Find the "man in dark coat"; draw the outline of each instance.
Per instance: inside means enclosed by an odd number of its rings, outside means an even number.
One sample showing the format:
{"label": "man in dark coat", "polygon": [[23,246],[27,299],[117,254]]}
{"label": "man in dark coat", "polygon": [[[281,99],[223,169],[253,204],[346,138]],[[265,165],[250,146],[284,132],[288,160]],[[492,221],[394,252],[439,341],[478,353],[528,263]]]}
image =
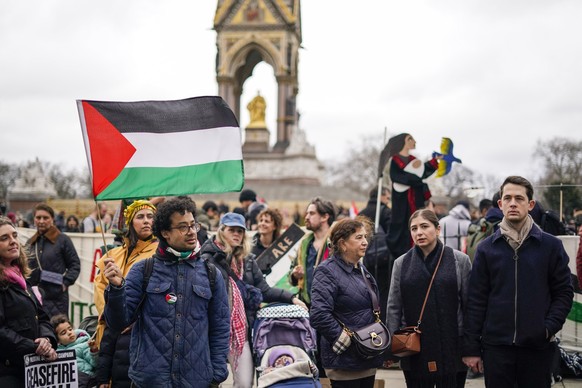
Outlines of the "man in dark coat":
{"label": "man in dark coat", "polygon": [[[388,188],[383,186],[382,189],[380,199],[380,211],[379,224],[382,228],[382,231],[387,234],[390,226],[391,218],[391,210],[388,206],[390,199],[390,192]],[[367,217],[372,221],[370,222],[375,222],[377,203],[378,186],[376,186],[370,190],[368,202],[365,208],[360,211],[359,214]]]}
{"label": "man in dark coat", "polygon": [[560,240],[544,232],[536,225],[528,212],[534,207],[533,188],[530,182],[520,176],[510,176],[501,184],[499,204],[504,216],[497,231],[478,245],[469,284],[469,294],[465,320],[465,333],[463,355],[463,362],[475,372],[484,372],[486,387],[505,388],[521,387],[536,388],[549,388],[551,383],[551,359],[553,350],[550,344],[555,334],[560,331],[572,306],[573,291],[568,264],[569,259]]}
{"label": "man in dark coat", "polygon": [[[368,269],[374,276],[378,284],[380,295],[380,306],[386,306],[388,298],[390,283],[390,271],[391,267],[390,262],[390,253],[387,249],[383,260],[379,260],[374,250],[378,248],[377,252],[381,252],[381,246],[387,244],[387,236],[391,221],[391,209],[387,206],[390,199],[390,190],[386,187],[382,187],[380,199],[379,228],[376,232],[378,234],[375,239],[371,240],[367,250],[367,254],[364,259],[364,263]],[[358,215],[365,216],[373,223],[375,223],[377,204],[378,186],[376,186],[369,191],[369,199],[367,205]],[[381,317],[382,321],[386,321],[386,308],[381,309]],[[376,260],[370,261],[366,259],[373,256]],[[376,239],[382,239],[383,244]]]}

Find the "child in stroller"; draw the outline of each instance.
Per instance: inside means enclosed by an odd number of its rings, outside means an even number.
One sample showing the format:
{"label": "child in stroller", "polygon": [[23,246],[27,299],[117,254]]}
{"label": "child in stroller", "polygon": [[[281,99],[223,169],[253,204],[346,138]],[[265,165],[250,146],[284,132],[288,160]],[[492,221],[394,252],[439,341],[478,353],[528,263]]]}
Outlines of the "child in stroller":
{"label": "child in stroller", "polygon": [[253,348],[257,370],[259,388],[300,387],[321,387],[318,377],[318,372],[315,364],[316,338],[315,333],[309,322],[309,313],[305,310],[296,305],[282,304],[277,303],[266,306],[258,311],[253,330]]}

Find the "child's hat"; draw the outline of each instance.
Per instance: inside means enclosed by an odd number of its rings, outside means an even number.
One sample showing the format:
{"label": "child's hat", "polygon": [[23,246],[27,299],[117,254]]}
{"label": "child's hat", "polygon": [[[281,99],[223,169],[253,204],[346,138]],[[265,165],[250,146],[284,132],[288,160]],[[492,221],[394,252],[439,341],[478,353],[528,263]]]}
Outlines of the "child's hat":
{"label": "child's hat", "polygon": [[289,357],[294,361],[294,358],[290,350],[285,348],[278,348],[271,351],[268,361],[269,366],[274,366],[276,360],[280,357],[285,355]]}

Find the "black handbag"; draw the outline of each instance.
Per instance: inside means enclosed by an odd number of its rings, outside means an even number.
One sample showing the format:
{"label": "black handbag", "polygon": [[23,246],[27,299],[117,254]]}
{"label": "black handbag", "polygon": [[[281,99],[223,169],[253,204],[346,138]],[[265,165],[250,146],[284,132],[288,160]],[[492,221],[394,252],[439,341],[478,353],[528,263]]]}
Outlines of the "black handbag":
{"label": "black handbag", "polygon": [[364,272],[362,264],[359,265],[367,288],[372,300],[373,308],[373,313],[375,317],[375,322],[355,330],[351,330],[340,321],[338,320],[350,337],[359,356],[365,359],[371,359],[381,355],[389,349],[391,342],[391,336],[386,326],[380,319],[380,309],[377,296],[372,289],[371,285]]}

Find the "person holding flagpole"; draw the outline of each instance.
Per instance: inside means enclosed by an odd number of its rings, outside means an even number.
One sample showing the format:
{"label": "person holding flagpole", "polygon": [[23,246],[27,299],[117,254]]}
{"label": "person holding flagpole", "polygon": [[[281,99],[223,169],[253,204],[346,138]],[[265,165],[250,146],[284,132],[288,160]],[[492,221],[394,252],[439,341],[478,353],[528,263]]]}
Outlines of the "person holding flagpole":
{"label": "person holding flagpole", "polygon": [[119,332],[107,328],[102,315],[105,305],[104,292],[109,282],[104,275],[105,259],[112,258],[123,273],[124,278],[134,264],[147,258],[153,256],[158,246],[158,240],[153,234],[152,226],[156,207],[149,200],[135,200],[125,208],[123,214],[127,230],[123,239],[123,245],[112,250],[97,261],[96,266],[99,270],[94,282],[94,302],[98,313],[101,317],[98,324],[94,340],[99,348],[99,357],[96,370],[97,383],[105,385],[111,380],[113,384],[127,381],[128,386],[131,383],[128,376],[129,360],[129,343],[131,327]]}
{"label": "person holding flagpole", "polygon": [[169,199],[158,206],[153,223],[153,231],[160,243],[152,259],[143,260],[134,264],[126,277],[111,257],[105,260],[104,276],[110,281],[105,294],[106,303],[104,313],[108,327],[119,332],[134,322],[131,334],[129,376],[136,387],[177,387],[192,388],[217,386],[227,378],[228,372],[226,364],[229,347],[230,327],[230,314],[225,284],[215,267],[200,257],[200,246],[196,234],[200,227],[194,217],[196,210],[195,204],[190,198],[182,196]]}

